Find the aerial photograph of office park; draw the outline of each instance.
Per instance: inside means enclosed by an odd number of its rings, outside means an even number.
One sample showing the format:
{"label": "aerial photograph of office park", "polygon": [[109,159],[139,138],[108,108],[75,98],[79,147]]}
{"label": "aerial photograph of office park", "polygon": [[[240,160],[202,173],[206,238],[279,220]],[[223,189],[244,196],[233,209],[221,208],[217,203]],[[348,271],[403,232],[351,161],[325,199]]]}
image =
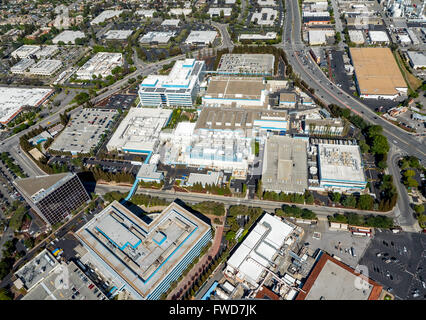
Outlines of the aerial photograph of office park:
{"label": "aerial photograph of office park", "polygon": [[0,300],[38,300],[166,300],[184,303],[261,303],[265,300],[426,300],[426,1],[415,0],[1,0],[0,5]]}

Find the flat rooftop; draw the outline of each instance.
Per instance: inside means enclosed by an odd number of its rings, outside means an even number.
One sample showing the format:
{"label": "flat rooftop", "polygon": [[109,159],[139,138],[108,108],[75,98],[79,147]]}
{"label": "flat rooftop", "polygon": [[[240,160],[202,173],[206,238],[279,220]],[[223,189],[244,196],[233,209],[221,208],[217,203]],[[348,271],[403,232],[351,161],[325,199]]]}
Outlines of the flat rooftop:
{"label": "flat rooftop", "polygon": [[223,54],[220,61],[217,71],[220,74],[236,74],[259,75],[270,75],[274,74],[274,65],[275,57],[271,54]]}
{"label": "flat rooftop", "polygon": [[108,40],[124,40],[128,38],[133,32],[133,30],[110,30],[104,34],[105,39]]}
{"label": "flat rooftop", "polygon": [[262,265],[267,268],[272,267],[275,258],[287,239],[295,229],[278,217],[266,213],[253,229],[246,237],[227,262],[227,269],[233,273],[240,279],[246,281],[254,286],[256,286],[260,280],[261,275],[263,271]]}
{"label": "flat rooftop", "polygon": [[41,281],[59,264],[57,260],[45,249],[18,270],[15,274],[22,282],[26,289],[29,290],[35,286]]}
{"label": "flat rooftop", "polygon": [[0,87],[0,123],[5,124],[12,120],[19,112],[22,107],[26,106],[37,107],[43,103],[55,90],[50,89],[38,88],[22,88],[4,87]]}
{"label": "flat rooftop", "polygon": [[114,68],[123,64],[123,55],[120,53],[103,52],[99,52],[96,54],[81,67],[78,70],[75,74],[78,77],[82,79],[92,80],[93,75],[99,76],[106,77],[111,74],[111,72]]}
{"label": "flat rooftop", "polygon": [[172,31],[162,32],[155,31],[151,31],[142,36],[139,41],[146,44],[152,43],[154,42],[163,44],[168,43],[170,39],[176,35],[176,32]]}
{"label": "flat rooftop", "polygon": [[268,126],[279,126],[282,130],[286,130],[287,124],[287,111],[246,109],[238,108],[226,108],[204,107],[201,112],[197,121],[195,129],[228,130],[243,130],[252,129],[256,126],[262,126],[266,121]]}
{"label": "flat rooftop", "polygon": [[204,61],[198,61],[194,59],[177,60],[172,69],[168,75],[150,75],[144,79],[139,88],[139,93],[153,94],[156,93],[168,94],[170,93],[183,94],[191,92],[196,84],[197,84],[201,73],[204,69],[205,65]]}
{"label": "flat rooftop", "polygon": [[81,153],[90,153],[90,150],[97,145],[102,134],[103,134],[108,130],[112,129],[114,121],[114,117],[118,114],[116,110],[112,109],[84,108],[77,115],[72,117],[66,127],[50,146],[50,149],[67,152],[70,152],[74,154]]}
{"label": "flat rooftop", "polygon": [[266,85],[262,78],[246,78],[224,77],[212,77],[209,82],[208,88],[205,96],[209,97],[225,99],[255,99],[257,100],[261,98],[262,91],[266,89]]}
{"label": "flat rooftop", "polygon": [[396,88],[407,88],[407,85],[402,75],[391,51],[389,48],[350,48],[350,53],[355,70],[360,91],[362,95],[395,95],[399,92]]}
{"label": "flat rooftop", "polygon": [[74,44],[76,39],[79,38],[85,38],[85,36],[84,32],[79,31],[65,30],[52,39],[52,42],[56,44],[61,41],[67,44],[70,42],[73,44]]}
{"label": "flat rooftop", "polygon": [[105,10],[90,22],[91,26],[92,25],[98,24],[103,22],[106,20],[119,16],[123,11],[124,10]]}
{"label": "flat rooftop", "polygon": [[217,35],[217,31],[191,31],[191,32],[188,36],[185,42],[189,44],[198,43],[202,43],[207,44],[212,43],[215,39]]}
{"label": "flat rooftop", "polygon": [[296,300],[378,300],[383,287],[373,281],[355,273],[355,271],[341,262],[324,253],[316,264],[303,287],[301,292],[297,296]]}
{"label": "flat rooftop", "polygon": [[269,137],[265,145],[265,156],[262,175],[262,186],[264,190],[279,192],[282,191],[288,193],[293,192],[302,193],[308,188],[307,146],[305,140],[291,138],[286,136],[279,136],[275,135]]}
{"label": "flat rooftop", "polygon": [[108,298],[83,274],[74,262],[67,264],[64,263],[59,265],[45,278],[25,295],[22,300],[107,300]]}
{"label": "flat rooftop", "polygon": [[355,145],[318,144],[319,166],[320,177],[322,182],[329,181],[327,182],[352,183],[366,183],[363,164],[362,163],[360,150],[359,146]]}
{"label": "flat rooftop", "polygon": [[130,108],[127,116],[123,119],[110,140],[107,145],[108,151],[117,150],[125,152],[138,153],[148,153],[153,152],[157,145],[161,129],[166,125],[169,120],[172,113],[172,109],[150,108]]}
{"label": "flat rooftop", "polygon": [[174,202],[165,209],[148,224],[115,200],[114,202],[97,215],[89,222],[76,232],[77,236],[96,258],[100,264],[106,265],[116,273],[135,292],[143,299],[147,298],[170,273],[173,269],[189,252],[210,229],[210,226]]}

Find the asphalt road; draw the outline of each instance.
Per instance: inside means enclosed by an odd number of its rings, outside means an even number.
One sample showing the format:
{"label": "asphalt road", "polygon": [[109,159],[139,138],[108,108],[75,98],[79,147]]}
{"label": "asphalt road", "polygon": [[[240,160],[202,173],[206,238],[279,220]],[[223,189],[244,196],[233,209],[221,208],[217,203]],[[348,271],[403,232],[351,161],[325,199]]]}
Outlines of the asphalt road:
{"label": "asphalt road", "polygon": [[301,19],[297,1],[286,0],[286,16],[283,33],[283,43],[281,44],[287,54],[288,60],[292,66],[295,73],[299,74],[300,78],[310,85],[315,90],[315,94],[323,101],[329,104],[334,104],[348,108],[368,121],[382,126],[384,135],[388,138],[388,143],[395,145],[405,153],[418,157],[426,165],[426,145],[423,137],[418,137],[411,134],[379,117],[369,108],[358,100],[351,96],[335,85],[328,79],[309,55],[309,49],[303,42],[301,38]]}
{"label": "asphalt road", "polygon": [[[159,197],[171,201],[173,201],[178,198],[185,202],[192,203],[196,203],[208,200],[213,201],[219,201],[228,206],[233,205],[244,205],[256,207],[260,207],[265,210],[271,212],[278,208],[281,208],[284,203],[280,202],[261,200],[239,198],[214,195],[209,194],[207,198],[205,194],[188,193],[168,191],[156,190],[139,189],[135,192],[141,194],[146,194]],[[367,211],[320,206],[312,205],[297,205],[298,207],[310,209],[320,216],[327,216],[339,212],[354,212],[365,215],[374,214],[378,214],[392,216],[394,212],[384,213],[375,213]],[[131,187],[121,186],[114,186],[97,184],[94,191],[98,194],[104,194],[113,191],[117,191],[125,193],[129,191]]]}
{"label": "asphalt road", "polygon": [[[329,104],[334,104],[348,108],[371,123],[374,123],[382,126],[384,135],[386,136],[393,152],[398,153],[413,155],[419,158],[426,165],[426,145],[423,137],[417,137],[413,135],[377,116],[370,108],[346,93],[330,81],[312,59],[308,52],[309,48],[305,46],[301,38],[301,22],[300,13],[297,1],[286,0],[286,16],[283,34],[283,41],[282,45],[287,54],[288,60],[292,66],[294,71],[299,74],[300,78],[310,85],[315,90],[315,94],[323,101]],[[419,231],[419,227],[413,216],[412,211],[409,207],[408,197],[405,191],[397,179],[398,175],[394,157],[388,161],[390,173],[395,176],[399,197],[398,205],[395,211],[398,223],[407,231]]]}

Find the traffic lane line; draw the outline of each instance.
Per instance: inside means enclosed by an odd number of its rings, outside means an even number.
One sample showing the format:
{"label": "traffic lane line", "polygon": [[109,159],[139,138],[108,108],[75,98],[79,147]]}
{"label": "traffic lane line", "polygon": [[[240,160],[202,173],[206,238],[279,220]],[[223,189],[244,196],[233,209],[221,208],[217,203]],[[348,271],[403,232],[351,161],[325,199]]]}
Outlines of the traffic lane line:
{"label": "traffic lane line", "polygon": [[[307,72],[304,69],[296,53],[295,57],[299,65],[306,74],[321,88],[337,101],[353,112],[361,116],[361,114],[360,113],[349,106],[344,102],[337,97],[326,88],[323,86],[314,78]],[[404,144],[410,147],[415,149],[418,152],[424,156],[426,155],[425,153],[416,147],[400,139],[400,143]],[[399,140],[400,138],[396,136],[396,135],[389,131],[385,128],[383,128],[383,130],[392,136]],[[371,110],[368,111],[372,112]]]}

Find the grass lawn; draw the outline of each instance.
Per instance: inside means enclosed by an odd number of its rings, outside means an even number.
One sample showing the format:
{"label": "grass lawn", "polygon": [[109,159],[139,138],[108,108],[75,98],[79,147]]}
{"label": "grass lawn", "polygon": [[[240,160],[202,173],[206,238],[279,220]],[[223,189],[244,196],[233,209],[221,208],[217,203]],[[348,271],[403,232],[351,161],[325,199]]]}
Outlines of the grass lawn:
{"label": "grass lawn", "polygon": [[399,54],[400,53],[393,52],[395,58],[397,62],[399,68],[405,80],[409,87],[412,91],[415,91],[421,86],[422,82],[407,70]]}

